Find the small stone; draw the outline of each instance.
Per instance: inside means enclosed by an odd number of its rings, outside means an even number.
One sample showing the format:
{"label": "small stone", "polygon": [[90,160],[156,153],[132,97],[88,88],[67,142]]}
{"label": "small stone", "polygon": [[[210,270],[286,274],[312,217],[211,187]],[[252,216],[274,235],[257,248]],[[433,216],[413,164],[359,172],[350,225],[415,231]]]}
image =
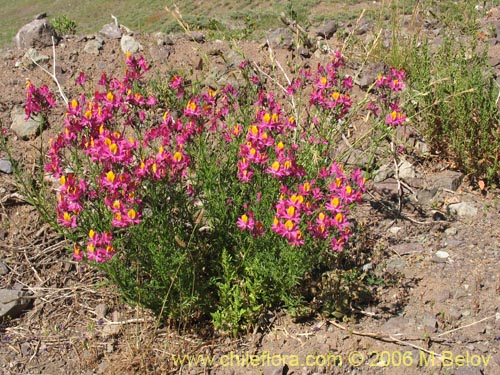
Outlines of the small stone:
{"label": "small stone", "polygon": [[381,182],[393,176],[395,174],[394,173],[393,169],[388,166],[382,166],[374,172],[373,179],[375,183]]}
{"label": "small stone", "polygon": [[416,177],[416,173],[414,168],[412,164],[405,160],[400,163],[399,168],[399,177],[403,179],[413,178]]}
{"label": "small stone", "polygon": [[142,50],[142,46],[140,44],[136,39],[129,35],[123,35],[120,42],[121,48],[123,52],[124,53],[130,52],[128,53],[133,54],[134,54]]}
{"label": "small stone", "polygon": [[462,182],[464,176],[462,173],[448,170],[432,175],[428,177],[428,184],[433,187],[455,191],[456,191]]}
{"label": "small stone", "polygon": [[317,28],[315,32],[317,36],[325,39],[329,39],[334,35],[338,28],[338,24],[336,20],[331,20],[324,23],[320,26]]}
{"label": "small stone", "polygon": [[462,316],[461,312],[457,309],[454,307],[450,307],[447,312],[445,316],[446,317],[452,322],[460,320],[460,319]]}
{"label": "small stone", "polygon": [[431,314],[426,313],[428,314],[425,314],[422,321],[422,325],[423,325],[425,330],[430,333],[433,333],[437,331],[438,323],[437,319]]}
{"label": "small stone", "polygon": [[358,79],[354,82],[362,88],[367,88],[373,84],[376,80],[378,75],[384,73],[387,68],[386,64],[382,62],[378,62],[369,65],[364,68],[361,72]]}
{"label": "small stone", "polygon": [[100,304],[98,304],[95,308],[96,317],[98,320],[101,319],[105,318],[108,308],[106,304],[102,303]]}
{"label": "small stone", "polygon": [[447,235],[452,236],[456,235],[458,232],[458,230],[456,228],[452,227],[448,228],[447,228],[444,233]]}
{"label": "small stone", "polygon": [[435,253],[436,257],[443,259],[447,259],[449,257],[449,253],[445,251],[441,250],[440,250]]}
{"label": "small stone", "polygon": [[11,162],[8,160],[3,158],[1,159],[0,160],[0,171],[7,174],[11,174],[13,171]]}
{"label": "small stone", "polygon": [[277,28],[268,33],[266,42],[268,42],[270,47],[275,49],[276,48],[282,48],[290,50],[294,49],[293,48],[293,36],[289,29],[285,28]]}
{"label": "small stone", "polygon": [[27,292],[23,291],[8,289],[0,289],[0,318],[7,317],[13,318],[17,318],[22,312],[28,308],[31,303],[31,300],[27,298]]}
{"label": "small stone", "polygon": [[398,197],[398,184],[396,180],[392,178],[391,178],[382,182],[374,183],[373,187],[375,191],[382,195],[387,196],[391,199],[397,199]]}
{"label": "small stone", "polygon": [[27,68],[32,68],[36,66],[38,63],[38,65],[42,65],[48,63],[50,59],[50,57],[46,55],[40,54],[36,49],[32,48],[30,48],[24,55],[21,61],[21,65]]}
{"label": "small stone", "polygon": [[418,191],[416,195],[416,197],[418,201],[421,205],[430,205],[432,201],[435,197],[437,193],[438,189],[436,188],[432,188],[430,189],[423,189]]}
{"label": "small stone", "polygon": [[1,262],[0,263],[0,276],[3,276],[9,273],[9,269],[5,263]]}
{"label": "small stone", "polygon": [[83,50],[87,53],[95,55],[99,55],[103,47],[104,42],[100,39],[92,39],[87,42]]}
{"label": "small stone", "polygon": [[364,265],[362,267],[363,272],[368,272],[368,271],[373,269],[373,265],[370,261],[370,263],[367,263]]}
{"label": "small stone", "polygon": [[478,210],[473,204],[466,202],[459,202],[461,203],[450,204],[448,207],[448,212],[451,214],[456,215],[460,217],[470,217],[475,216],[478,214]]}
{"label": "small stone", "polygon": [[397,271],[403,268],[406,264],[405,260],[401,258],[395,258],[388,261],[386,267],[387,271],[392,272]]}
{"label": "small stone", "polygon": [[199,43],[203,43],[206,39],[204,34],[202,32],[196,31],[192,31],[189,36],[189,40]]}
{"label": "small stone", "polygon": [[104,25],[100,31],[99,32],[100,35],[108,39],[120,39],[122,35],[122,31],[119,26],[114,23],[110,23],[105,25]]}
{"label": "small stone", "polygon": [[16,135],[22,139],[26,140],[31,138],[35,136],[39,133],[40,129],[40,123],[41,119],[39,116],[35,116],[35,119],[30,118],[27,120],[25,120],[26,116],[23,109],[15,108],[11,113],[12,122],[11,129]]}
{"label": "small stone", "polygon": [[391,234],[396,235],[404,228],[400,227],[395,226],[397,227],[392,227],[388,230]]}
{"label": "small stone", "polygon": [[309,58],[311,55],[309,49],[304,47],[300,47],[298,51],[300,56],[305,58]]}
{"label": "small stone", "polygon": [[119,334],[119,333],[121,329],[121,325],[119,324],[105,324],[102,330],[102,336],[104,337],[108,337],[113,336]]}

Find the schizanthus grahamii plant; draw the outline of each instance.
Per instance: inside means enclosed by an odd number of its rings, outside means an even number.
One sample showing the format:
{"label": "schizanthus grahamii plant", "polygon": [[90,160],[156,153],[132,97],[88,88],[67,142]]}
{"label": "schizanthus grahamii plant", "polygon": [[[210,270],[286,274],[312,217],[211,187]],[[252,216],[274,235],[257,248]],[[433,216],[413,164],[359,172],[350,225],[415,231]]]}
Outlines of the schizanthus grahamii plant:
{"label": "schizanthus grahamii plant", "polygon": [[[350,111],[352,78],[340,74],[344,61],[340,53],[334,53],[327,65],[302,71],[288,88],[286,99],[309,87],[309,113],[316,113],[309,123],[298,123],[291,111],[244,62],[239,68],[249,84],[238,89],[229,85],[218,90],[206,89],[195,92],[178,73],[170,77],[164,90],[153,94],[144,77],[149,68],[144,58],[127,55],[125,76],[120,80],[103,74],[97,84],[99,88],[92,97],[82,94],[68,103],[62,131],[50,139],[45,170],[59,181],[56,212],[57,222],[74,242],[74,259],[90,261],[104,269],[132,302],[140,303],[165,316],[186,319],[210,313],[233,320],[231,327],[215,324],[230,329],[252,325],[263,310],[278,303],[297,304],[301,300],[298,286],[306,273],[324,267],[323,261],[331,254],[341,254],[353,233],[350,212],[352,206],[360,202],[365,188],[361,170],[346,172],[341,165],[327,155],[336,142],[330,130],[340,126]],[[36,89],[31,83],[28,87],[27,115],[46,113],[54,106],[53,96],[46,88]],[[379,79],[381,85],[396,91],[403,88],[404,73],[392,70],[390,75]],[[386,123],[394,127],[405,120],[397,102],[392,101]],[[83,88],[91,81],[82,72],[76,81]],[[312,153],[320,155],[314,163],[310,162]]]}

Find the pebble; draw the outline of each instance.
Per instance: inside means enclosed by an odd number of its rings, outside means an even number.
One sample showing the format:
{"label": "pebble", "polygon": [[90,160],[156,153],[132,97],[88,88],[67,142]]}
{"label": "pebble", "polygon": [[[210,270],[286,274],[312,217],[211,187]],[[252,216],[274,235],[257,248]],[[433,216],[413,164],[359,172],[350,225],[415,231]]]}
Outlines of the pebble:
{"label": "pebble", "polygon": [[11,174],[13,172],[12,165],[10,161],[6,159],[0,159],[0,171],[7,174]]}
{"label": "pebble", "polygon": [[473,204],[466,202],[459,202],[461,203],[450,204],[448,207],[448,213],[456,215],[460,217],[468,217],[475,216],[478,214],[478,210]]}
{"label": "pebble", "polygon": [[0,276],[3,276],[9,273],[9,269],[5,263],[1,262],[0,263]]}
{"label": "pebble", "polygon": [[456,228],[452,227],[445,229],[445,233],[446,235],[450,235],[452,236],[457,234],[458,232],[458,230]]}
{"label": "pebble", "polygon": [[449,253],[445,251],[441,250],[438,251],[434,254],[439,258],[443,259],[447,259],[449,257]]}

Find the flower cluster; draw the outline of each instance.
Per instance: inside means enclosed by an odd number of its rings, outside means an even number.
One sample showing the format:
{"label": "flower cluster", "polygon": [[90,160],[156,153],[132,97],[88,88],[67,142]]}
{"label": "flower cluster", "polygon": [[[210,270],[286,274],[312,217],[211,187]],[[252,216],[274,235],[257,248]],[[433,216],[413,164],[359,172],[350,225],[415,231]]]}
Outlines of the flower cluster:
{"label": "flower cluster", "polygon": [[[402,111],[398,99],[390,100],[390,93],[397,93],[405,89],[406,76],[404,70],[398,70],[394,68],[391,68],[389,73],[385,75],[380,74],[377,78],[375,85],[379,90],[383,92],[380,97],[389,111],[385,117],[385,124],[394,127],[405,124],[406,116]],[[368,108],[378,116],[380,113],[380,109],[372,102]],[[389,94],[384,93],[389,91]]]}
{"label": "flower cluster", "polygon": [[312,91],[310,95],[310,106],[315,106],[327,111],[329,115],[334,115],[337,120],[341,120],[348,113],[352,105],[352,100],[349,93],[353,86],[353,79],[349,76],[341,76],[339,72],[345,65],[344,57],[339,52],[335,52],[331,56],[330,62],[324,66],[320,64],[314,72],[310,70],[302,70],[300,73],[303,79],[298,79],[291,84],[288,89],[289,94],[294,93],[298,87],[310,84],[312,87]]}
{"label": "flower cluster", "polygon": [[33,84],[29,81],[27,81],[26,88],[26,98],[25,107],[26,121],[34,115],[41,114],[48,114],[51,108],[56,107],[56,103],[55,98],[53,94],[49,89],[47,85],[44,85],[38,88]]}
{"label": "flower cluster", "polygon": [[[277,101],[272,93],[268,94],[261,92],[258,101],[254,104],[257,108],[254,121],[248,128],[246,134],[245,141],[240,147],[238,166],[238,176],[239,180],[245,183],[250,182],[256,168],[265,173],[277,179],[282,179],[286,177],[299,177],[303,175],[303,169],[298,165],[295,151],[298,145],[285,146],[285,140],[290,131],[296,127],[295,120],[292,116],[287,117],[282,111]],[[239,127],[235,127],[233,133],[238,138],[241,132]]]}
{"label": "flower cluster", "polygon": [[278,234],[288,240],[290,245],[299,246],[304,244],[307,232],[312,240],[318,240],[329,241],[332,249],[339,252],[347,242],[352,233],[348,219],[349,209],[352,204],[359,202],[364,191],[364,181],[359,170],[355,172],[348,178],[341,167],[334,162],[327,168],[323,168],[319,173],[318,178],[299,184],[298,189],[291,192],[285,185],[281,187],[282,193],[276,207],[276,213],[271,229]]}
{"label": "flower cluster", "polygon": [[[127,55],[125,76],[122,80],[102,74],[98,84],[101,88],[90,98],[83,94],[69,102],[63,125],[63,131],[50,141],[45,170],[60,180],[57,211],[59,225],[88,235],[85,248],[75,247],[74,258],[105,262],[117,252],[112,240],[121,236],[128,227],[139,225],[146,219],[145,209],[150,186],[159,181],[181,186],[188,196],[200,202],[204,197],[203,192],[195,191],[192,184],[196,184],[198,161],[193,150],[199,149],[200,139],[223,139],[227,147],[236,150],[223,156],[237,158],[233,171],[239,182],[250,189],[257,179],[261,185],[271,181],[271,186],[281,186],[280,191],[272,191],[268,210],[276,211],[272,222],[267,222],[258,210],[248,209],[258,206],[253,202],[244,203],[245,212],[238,217],[235,226],[257,238],[268,234],[282,236],[291,246],[300,246],[310,241],[329,241],[333,250],[340,252],[352,233],[348,218],[350,205],[359,202],[365,184],[358,170],[348,177],[340,166],[335,163],[325,166],[312,178],[299,161],[302,149],[308,146],[303,133],[297,138],[293,135],[305,131],[297,126],[295,118],[289,115],[273,93],[261,90],[254,103],[255,113],[251,119],[239,118],[239,92],[229,85],[215,92],[211,90],[187,97],[184,79],[176,74],[168,82],[171,98],[182,108],[162,108],[157,98],[148,94],[142,77],[149,68],[143,58]],[[343,57],[337,52],[325,67],[319,65],[316,71],[305,71],[289,88],[290,93],[307,83],[313,85],[309,105],[319,107],[339,120],[347,114],[352,104],[348,92],[352,86],[352,78],[339,76],[338,70],[343,64]],[[52,106],[53,96],[50,92],[37,90],[30,85],[28,89],[28,99],[42,94],[44,100],[38,99],[39,107],[30,106],[30,113]],[[87,78],[82,72],[77,79],[79,86],[87,83]],[[256,186],[257,202],[263,197]],[[154,114],[163,111],[163,116],[158,119]]]}

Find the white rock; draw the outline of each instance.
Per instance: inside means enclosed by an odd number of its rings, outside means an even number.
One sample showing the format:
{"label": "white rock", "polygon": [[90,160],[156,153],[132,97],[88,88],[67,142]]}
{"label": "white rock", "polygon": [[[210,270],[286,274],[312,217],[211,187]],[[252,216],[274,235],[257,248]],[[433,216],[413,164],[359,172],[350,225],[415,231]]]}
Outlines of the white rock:
{"label": "white rock", "polygon": [[478,210],[473,204],[466,202],[459,202],[461,203],[450,204],[448,207],[448,213],[456,215],[460,217],[467,217],[475,216],[478,214]]}
{"label": "white rock", "polygon": [[138,42],[131,36],[127,35],[123,35],[120,42],[121,48],[124,54],[128,52],[132,54],[134,54],[142,50],[143,49],[139,42]]}
{"label": "white rock", "polygon": [[449,257],[449,253],[445,251],[440,250],[436,252],[435,255],[439,258],[443,259],[447,259]]}

